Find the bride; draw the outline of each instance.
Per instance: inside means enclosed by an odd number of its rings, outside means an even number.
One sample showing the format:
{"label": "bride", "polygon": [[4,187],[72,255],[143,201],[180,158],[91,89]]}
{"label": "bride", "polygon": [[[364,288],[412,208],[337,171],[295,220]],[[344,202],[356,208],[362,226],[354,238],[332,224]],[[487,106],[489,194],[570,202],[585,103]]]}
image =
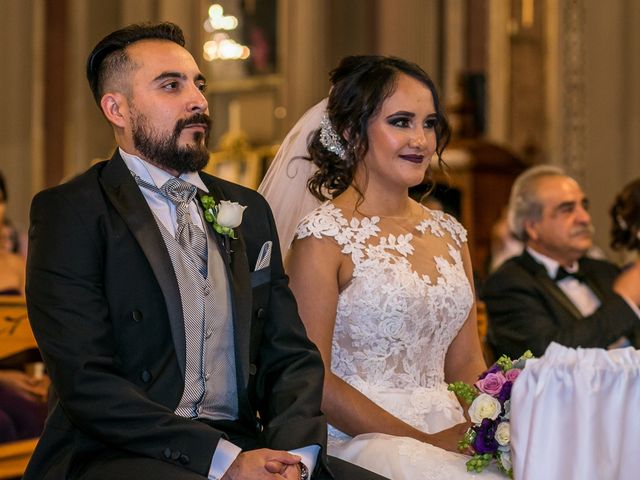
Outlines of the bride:
{"label": "bride", "polygon": [[[420,67],[397,58],[374,56],[346,57],[331,74],[332,88],[328,99],[313,107],[287,136],[260,189],[272,206],[285,253],[288,249],[287,269],[303,322],[322,355],[326,370],[322,407],[331,423],[328,452],[395,480],[470,478],[464,463],[469,458],[457,452],[457,443],[468,425],[456,396],[447,391],[447,382],[461,380],[472,384],[485,368],[477,334],[472,274],[464,227],[443,212],[430,210],[409,198],[407,189],[422,182],[435,153],[440,165],[450,131],[432,81]],[[479,476],[489,479],[497,473],[486,472]]]}

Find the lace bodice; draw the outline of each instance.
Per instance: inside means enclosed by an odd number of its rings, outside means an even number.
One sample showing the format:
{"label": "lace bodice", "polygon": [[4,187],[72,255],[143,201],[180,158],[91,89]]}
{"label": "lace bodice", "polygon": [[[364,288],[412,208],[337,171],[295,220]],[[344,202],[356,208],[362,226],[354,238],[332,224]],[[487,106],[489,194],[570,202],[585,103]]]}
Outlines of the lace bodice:
{"label": "lace bodice", "polygon": [[[332,351],[332,371],[360,391],[370,394],[380,390],[397,389],[416,392],[444,388],[444,363],[447,349],[465,321],[473,303],[472,290],[464,270],[461,249],[466,239],[466,230],[449,215],[422,207],[421,216],[410,219],[391,217],[364,217],[357,214],[349,218],[334,204],[326,202],[302,220],[295,235],[300,239],[311,236],[328,241],[336,241],[344,254],[350,256],[354,268],[352,279],[339,295]],[[420,395],[414,395],[410,402],[420,402]]]}

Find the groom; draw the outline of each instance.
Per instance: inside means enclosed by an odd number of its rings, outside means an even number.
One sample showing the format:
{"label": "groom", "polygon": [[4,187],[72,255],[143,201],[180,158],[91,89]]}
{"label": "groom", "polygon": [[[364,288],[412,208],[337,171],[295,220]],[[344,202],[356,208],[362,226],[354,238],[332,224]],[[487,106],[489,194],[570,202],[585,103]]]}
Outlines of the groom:
{"label": "groom", "polygon": [[27,296],[31,323],[53,382],[53,399],[49,419],[26,472],[24,479],[231,479],[382,478],[326,455],[326,421],[320,410],[323,371],[319,352],[307,338],[283,271],[274,223],[266,202],[255,192],[198,172],[208,161],[207,140],[210,126],[205,79],[185,48],[181,30],[171,23],[128,26],[100,40],[87,61],[87,76],[96,101],[112,127],[119,148],[108,162],[100,163],[67,184],[41,192],[32,201]]}

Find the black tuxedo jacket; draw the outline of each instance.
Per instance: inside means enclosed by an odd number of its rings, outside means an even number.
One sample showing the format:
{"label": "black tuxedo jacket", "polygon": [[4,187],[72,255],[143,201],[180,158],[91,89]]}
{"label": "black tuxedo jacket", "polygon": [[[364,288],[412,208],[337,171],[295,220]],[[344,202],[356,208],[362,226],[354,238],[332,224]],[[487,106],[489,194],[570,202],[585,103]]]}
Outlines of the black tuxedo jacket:
{"label": "black tuxedo jacket", "polygon": [[[47,424],[24,478],[37,480],[71,478],[101,456],[118,452],[159,459],[206,476],[216,445],[224,432],[199,422],[174,415],[184,387],[185,343],[182,309],[177,282],[168,253],[152,213],[117,151],[110,161],[100,163],[69,183],[38,193],[32,202],[27,294],[30,321],[56,391]],[[325,469],[326,422],[320,411],[324,369],[318,351],[306,336],[284,273],[274,221],[265,200],[256,192],[201,173],[201,177],[216,200],[228,199],[247,206],[237,240],[230,240],[230,254],[222,247],[232,294],[240,420],[260,437],[265,447],[288,450],[318,443],[323,448],[318,468]],[[261,246],[268,240],[274,242],[270,268],[252,273]]]}
{"label": "black tuxedo jacket", "polygon": [[634,312],[624,299],[612,291],[612,285],[619,272],[617,266],[605,261],[583,258],[579,261],[581,273],[586,277],[586,282],[600,300],[602,305],[591,315],[584,317],[564,293],[549,276],[544,266],[537,262],[526,251],[519,256],[510,259],[488,278],[483,288],[481,298],[486,302],[488,317],[487,340],[496,355],[506,354],[512,358],[518,357],[529,348],[535,356],[541,356],[552,341],[571,347],[606,347],[623,335],[633,339],[639,320]]}

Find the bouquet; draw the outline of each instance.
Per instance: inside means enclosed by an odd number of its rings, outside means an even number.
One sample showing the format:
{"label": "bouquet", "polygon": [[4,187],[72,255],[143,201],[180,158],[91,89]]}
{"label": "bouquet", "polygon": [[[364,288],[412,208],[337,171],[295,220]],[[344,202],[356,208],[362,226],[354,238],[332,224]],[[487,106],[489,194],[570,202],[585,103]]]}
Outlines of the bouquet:
{"label": "bouquet", "polygon": [[504,355],[490,368],[480,376],[477,382],[472,386],[460,381],[448,385],[448,389],[454,393],[469,406],[468,412],[473,426],[469,428],[458,445],[460,451],[467,451],[470,447],[476,452],[466,463],[469,472],[480,472],[494,460],[501,471],[512,479],[512,468],[510,442],[510,401],[512,385],[524,367],[527,360],[533,358],[532,352],[528,351],[515,361]]}

